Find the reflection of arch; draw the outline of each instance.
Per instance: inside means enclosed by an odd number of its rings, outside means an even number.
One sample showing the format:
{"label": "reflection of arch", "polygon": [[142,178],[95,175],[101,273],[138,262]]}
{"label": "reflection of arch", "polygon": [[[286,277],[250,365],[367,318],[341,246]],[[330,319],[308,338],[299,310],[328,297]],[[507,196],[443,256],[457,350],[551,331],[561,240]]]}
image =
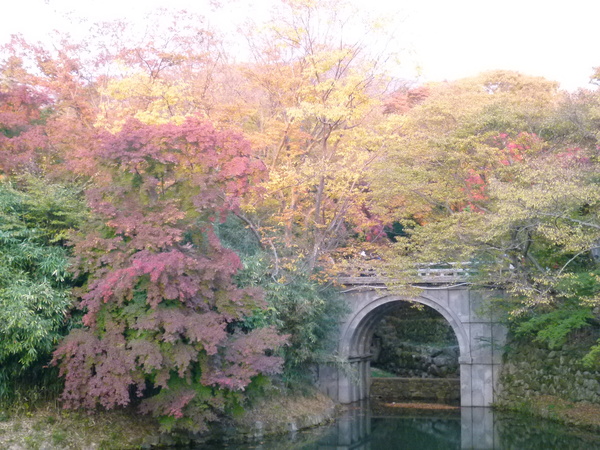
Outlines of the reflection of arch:
{"label": "reflection of arch", "polygon": [[453,329],[459,344],[460,356],[461,406],[489,406],[494,402],[495,389],[499,375],[502,355],[501,348],[504,344],[506,333],[504,325],[495,323],[490,314],[482,315],[481,310],[483,291],[472,291],[465,287],[424,287],[422,293],[416,298],[382,292],[382,286],[370,287],[361,285],[354,289],[348,289],[344,295],[351,311],[340,328],[340,337],[338,353],[342,360],[347,362],[346,369],[340,370],[334,366],[322,365],[319,369],[319,383],[322,391],[337,401],[344,403],[351,403],[368,397],[370,381],[370,343],[376,324],[400,301],[413,301],[431,307],[443,316]]}
{"label": "reflection of arch", "polygon": [[455,313],[432,298],[424,295],[414,298],[409,298],[396,295],[386,295],[371,300],[361,305],[361,309],[353,312],[352,318],[347,322],[340,340],[340,354],[345,357],[360,357],[369,353],[371,337],[378,322],[394,308],[399,301],[416,302],[431,307],[443,316],[453,329],[459,344],[461,359],[469,356],[470,352],[467,331]]}

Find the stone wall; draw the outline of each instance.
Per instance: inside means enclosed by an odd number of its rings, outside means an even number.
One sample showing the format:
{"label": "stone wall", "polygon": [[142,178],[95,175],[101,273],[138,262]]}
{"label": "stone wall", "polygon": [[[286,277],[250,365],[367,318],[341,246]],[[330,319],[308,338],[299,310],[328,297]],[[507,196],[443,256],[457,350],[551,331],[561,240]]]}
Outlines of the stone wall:
{"label": "stone wall", "polygon": [[409,400],[422,401],[429,401],[449,403],[456,403],[460,401],[460,380],[456,379],[408,378],[372,378],[371,382],[370,397],[376,399],[381,399],[387,402],[394,401],[405,401]]}
{"label": "stone wall", "polygon": [[500,378],[501,387],[497,403],[509,407],[516,407],[526,404],[529,398],[545,395],[555,396],[568,401],[577,402],[585,401],[600,404],[600,372],[591,370],[582,364],[581,359],[584,355],[586,346],[576,341],[558,350],[552,350],[530,342],[514,342],[510,344],[510,350],[506,356]]}
{"label": "stone wall", "polygon": [[397,342],[394,348],[385,351],[373,352],[378,357],[372,361],[372,366],[377,368],[394,374],[399,377],[410,378],[459,378],[459,349],[457,345],[444,347],[440,346],[419,344],[408,342]]}

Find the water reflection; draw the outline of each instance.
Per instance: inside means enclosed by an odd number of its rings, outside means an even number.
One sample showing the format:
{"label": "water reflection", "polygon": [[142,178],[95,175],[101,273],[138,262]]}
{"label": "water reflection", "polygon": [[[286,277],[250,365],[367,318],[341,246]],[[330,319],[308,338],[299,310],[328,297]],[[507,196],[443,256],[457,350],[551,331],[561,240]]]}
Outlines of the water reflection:
{"label": "water reflection", "polygon": [[461,414],[442,414],[438,416],[430,413],[425,416],[420,415],[414,410],[410,411],[393,409],[386,411],[379,408],[374,411],[366,405],[356,405],[350,409],[330,428],[329,432],[312,447],[308,447],[316,450],[335,449],[369,450],[402,448],[429,449],[461,449]]}
{"label": "water reflection", "polygon": [[456,413],[450,413],[423,411],[419,414],[414,410],[403,410],[387,415],[379,408],[374,411],[370,407],[361,406],[349,410],[317,443],[297,448],[320,450],[330,449],[343,450],[440,449],[505,449],[509,450],[588,449],[600,449],[600,435],[570,429],[552,422],[496,412],[489,408],[462,408]]}
{"label": "water reflection", "polygon": [[495,412],[490,408],[472,407],[461,408],[461,448],[466,449],[478,448],[487,449],[492,449],[501,448],[499,445],[499,438],[495,424]]}
{"label": "water reflection", "polygon": [[332,425],[286,436],[245,445],[219,444],[213,447],[202,446],[203,449],[220,449],[224,448],[274,450],[382,450],[405,449],[431,450],[474,449],[531,450],[568,449],[600,449],[600,436],[563,427],[552,422],[495,412],[488,408],[461,408],[450,412],[440,411],[374,407],[366,404],[358,404],[351,407]]}

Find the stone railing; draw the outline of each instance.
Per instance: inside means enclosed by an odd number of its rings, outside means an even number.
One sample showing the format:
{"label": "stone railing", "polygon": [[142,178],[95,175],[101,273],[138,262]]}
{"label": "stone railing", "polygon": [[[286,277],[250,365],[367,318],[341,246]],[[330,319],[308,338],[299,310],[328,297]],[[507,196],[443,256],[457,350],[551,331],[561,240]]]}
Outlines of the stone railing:
{"label": "stone railing", "polygon": [[[417,278],[412,280],[413,283],[420,284],[445,284],[465,282],[469,276],[468,263],[450,263],[446,264],[430,264],[418,266],[415,274]],[[345,285],[383,285],[395,279],[393,275],[389,274],[382,270],[378,270],[373,267],[357,267],[355,266],[350,274],[345,274],[338,277],[338,282]]]}
{"label": "stone railing", "polygon": [[417,268],[417,276],[426,283],[448,283],[465,281],[469,275],[469,270],[465,267],[469,264],[463,264],[451,263],[449,268],[436,268],[429,266]]}

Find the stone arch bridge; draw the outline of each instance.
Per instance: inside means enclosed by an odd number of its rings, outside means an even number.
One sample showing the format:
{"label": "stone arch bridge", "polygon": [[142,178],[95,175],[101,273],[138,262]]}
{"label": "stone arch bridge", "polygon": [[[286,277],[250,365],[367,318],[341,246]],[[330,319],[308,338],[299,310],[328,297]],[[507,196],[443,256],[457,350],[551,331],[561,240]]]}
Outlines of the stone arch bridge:
{"label": "stone arch bridge", "polygon": [[488,407],[495,401],[502,358],[502,351],[506,338],[506,328],[501,324],[496,322],[490,313],[483,313],[483,300],[489,295],[498,295],[498,291],[471,290],[465,281],[465,274],[451,269],[429,269],[419,273],[423,283],[418,286],[423,290],[417,295],[402,295],[397,288],[393,291],[386,289],[386,279],[369,276],[339,278],[344,287],[343,294],[351,310],[341,325],[337,356],[348,363],[346,368],[323,365],[319,367],[319,384],[322,391],[339,403],[350,403],[368,398],[370,385],[371,340],[377,323],[400,301],[416,302],[433,308],[443,316],[454,330],[459,344],[459,350],[461,406]]}

